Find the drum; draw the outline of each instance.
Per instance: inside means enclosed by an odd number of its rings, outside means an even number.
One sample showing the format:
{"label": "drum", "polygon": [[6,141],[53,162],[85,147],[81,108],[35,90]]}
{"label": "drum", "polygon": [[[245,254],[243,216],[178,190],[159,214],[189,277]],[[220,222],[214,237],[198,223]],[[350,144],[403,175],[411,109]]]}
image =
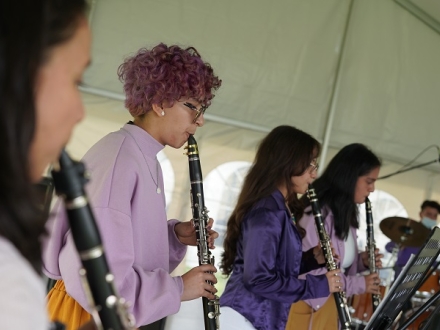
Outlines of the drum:
{"label": "drum", "polygon": [[428,299],[434,295],[440,288],[439,281],[440,281],[439,272],[438,270],[435,271],[431,273],[431,274],[424,282],[414,295],[414,298],[424,299]]}
{"label": "drum", "polygon": [[[371,292],[358,295],[354,295],[348,299],[348,303],[352,319],[353,326],[355,329],[359,328],[359,325],[366,325],[370,319],[373,313],[372,296]],[[380,293],[383,298],[385,293],[386,288],[385,286],[380,286]]]}

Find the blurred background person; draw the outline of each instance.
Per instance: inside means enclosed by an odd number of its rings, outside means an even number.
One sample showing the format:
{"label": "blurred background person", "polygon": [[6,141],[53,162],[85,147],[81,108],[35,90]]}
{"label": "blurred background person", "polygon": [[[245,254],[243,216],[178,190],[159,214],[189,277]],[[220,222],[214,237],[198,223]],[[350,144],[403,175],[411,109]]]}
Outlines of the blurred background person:
{"label": "blurred background person", "polygon": [[[440,205],[438,202],[430,200],[425,200],[421,205],[419,215],[421,225],[422,223],[429,231],[437,225],[438,214],[440,213]],[[407,263],[411,255],[412,254],[416,255],[419,251],[421,247],[402,246],[401,248],[397,247],[398,249],[397,259],[394,268],[395,273],[394,278],[397,278],[400,273],[402,269]],[[396,246],[396,242],[390,241],[385,247],[387,251],[391,253]]]}
{"label": "blurred background person", "polygon": [[84,116],[84,110],[77,86],[90,60],[91,34],[85,15],[86,5],[84,0],[39,0],[25,1],[5,0],[0,2],[0,150],[2,157],[2,170],[0,174],[0,292],[0,320],[2,329],[28,329],[45,330],[49,329],[45,300],[45,285],[41,273],[41,240],[44,234],[45,218],[41,211],[40,199],[34,185],[40,180],[47,166],[58,159],[60,152],[69,139],[73,128]]}

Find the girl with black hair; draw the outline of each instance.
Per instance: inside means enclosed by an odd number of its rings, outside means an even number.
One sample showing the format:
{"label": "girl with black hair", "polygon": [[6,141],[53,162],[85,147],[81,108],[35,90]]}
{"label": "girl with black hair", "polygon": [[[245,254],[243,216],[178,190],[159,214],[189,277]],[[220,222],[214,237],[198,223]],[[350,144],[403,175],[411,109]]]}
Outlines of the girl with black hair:
{"label": "girl with black hair", "polygon": [[[379,288],[380,281],[377,272],[364,276],[357,275],[368,268],[368,252],[358,252],[356,237],[356,231],[359,227],[358,216],[358,204],[364,203],[369,194],[374,191],[381,164],[379,158],[365,146],[358,143],[354,143],[342,148],[330,162],[322,175],[313,183],[319,202],[326,231],[330,237],[334,251],[340,257],[341,278],[347,296],[368,292],[380,295]],[[336,306],[332,297],[329,295],[323,298],[309,299],[293,304],[289,315],[289,319],[286,329],[327,329],[338,329],[338,322]],[[306,207],[303,215],[298,224],[309,233],[303,239],[303,250],[307,250],[320,242],[315,228],[315,222],[308,198],[303,195],[302,200]],[[381,267],[380,255],[376,249],[376,267]],[[324,273],[322,269],[313,270],[310,274],[317,275]]]}

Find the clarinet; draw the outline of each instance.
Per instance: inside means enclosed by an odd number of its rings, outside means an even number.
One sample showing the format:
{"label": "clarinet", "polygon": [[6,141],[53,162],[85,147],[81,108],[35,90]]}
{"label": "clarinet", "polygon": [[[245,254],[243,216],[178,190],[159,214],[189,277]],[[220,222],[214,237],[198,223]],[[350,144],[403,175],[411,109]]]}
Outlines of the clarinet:
{"label": "clarinet", "polygon": [[82,263],[80,274],[83,285],[89,304],[93,307],[92,316],[99,330],[121,330],[134,329],[135,324],[134,317],[127,310],[127,304],[124,299],[119,297],[116,291],[114,283],[114,275],[110,273],[107,261],[102,244],[100,234],[83,188],[87,180],[85,176],[85,167],[83,163],[72,160],[63,149],[59,159],[59,169],[52,172],[56,193],[63,197],[74,242]]}
{"label": "clarinet", "polygon": [[[200,163],[198,148],[196,141],[191,134],[188,139],[187,152],[189,164],[189,171],[191,186],[191,190],[190,194],[191,198],[191,204],[194,224],[196,232],[199,265],[203,265],[208,264],[215,265],[214,256],[212,256],[208,246],[207,237],[208,239],[207,224],[209,219],[208,212],[204,202],[203,183],[202,173]],[[205,330],[216,330],[220,329],[219,324],[219,317],[220,313],[219,298],[215,295],[215,299],[211,300],[205,297],[202,297],[204,320]],[[209,281],[208,280],[208,284],[214,284]]]}
{"label": "clarinet", "polygon": [[[365,202],[366,212],[367,234],[367,241],[366,250],[368,254],[369,265],[370,273],[376,272],[376,266],[375,251],[376,247],[375,245],[374,234],[373,221],[371,204],[367,196]],[[372,294],[373,313],[376,310],[381,301],[381,296],[378,294]]]}
{"label": "clarinet", "polygon": [[[310,184],[307,191],[307,197],[309,198],[313,214],[315,219],[315,223],[319,238],[322,251],[323,251],[326,262],[327,271],[331,271],[337,269],[336,264],[332,252],[330,243],[330,239],[325,229],[324,224],[322,217],[318,200],[315,190],[311,184]],[[351,318],[347,304],[345,294],[345,292],[336,292],[333,293],[336,304],[337,309],[340,322],[343,330],[351,330]]]}

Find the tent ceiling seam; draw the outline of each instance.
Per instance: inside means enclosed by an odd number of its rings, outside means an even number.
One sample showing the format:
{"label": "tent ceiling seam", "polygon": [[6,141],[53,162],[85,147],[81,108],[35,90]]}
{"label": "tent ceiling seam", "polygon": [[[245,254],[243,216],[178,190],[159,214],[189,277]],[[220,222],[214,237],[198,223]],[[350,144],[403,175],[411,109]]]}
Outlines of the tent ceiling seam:
{"label": "tent ceiling seam", "polygon": [[[247,129],[259,132],[268,133],[271,129],[263,126],[252,124],[247,122],[239,121],[208,113],[204,113],[204,119],[218,123],[230,125],[236,127]],[[125,97],[123,94],[117,93],[103,89],[89,86],[83,84],[79,86],[79,91],[90,94],[109,98],[115,100],[120,101],[124,101]]]}

